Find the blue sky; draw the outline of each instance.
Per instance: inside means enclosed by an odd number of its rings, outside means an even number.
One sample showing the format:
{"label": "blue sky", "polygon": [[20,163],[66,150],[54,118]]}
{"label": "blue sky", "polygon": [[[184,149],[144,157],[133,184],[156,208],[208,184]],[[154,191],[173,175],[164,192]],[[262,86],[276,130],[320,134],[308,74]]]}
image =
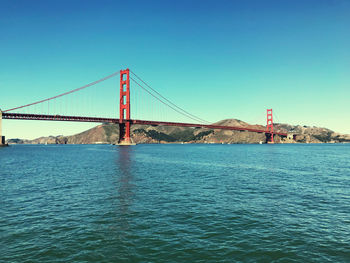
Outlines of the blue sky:
{"label": "blue sky", "polygon": [[[349,105],[350,101],[350,2],[345,0],[334,0],[236,1],[30,1],[12,1],[1,1],[0,12],[0,108],[5,109],[28,103],[76,88],[124,68],[129,67],[165,96],[192,113],[213,122],[227,118],[236,118],[252,123],[265,123],[266,108],[273,108],[277,121],[286,123],[327,127],[339,132],[350,133]],[[44,122],[4,120],[3,131],[7,138],[30,138],[59,134],[70,135],[93,126],[92,124]],[[118,78],[105,84],[105,99],[98,100],[95,106],[103,106],[111,101],[108,91],[118,89]],[[169,121],[178,119],[169,114]],[[114,107],[112,100],[110,107]]]}

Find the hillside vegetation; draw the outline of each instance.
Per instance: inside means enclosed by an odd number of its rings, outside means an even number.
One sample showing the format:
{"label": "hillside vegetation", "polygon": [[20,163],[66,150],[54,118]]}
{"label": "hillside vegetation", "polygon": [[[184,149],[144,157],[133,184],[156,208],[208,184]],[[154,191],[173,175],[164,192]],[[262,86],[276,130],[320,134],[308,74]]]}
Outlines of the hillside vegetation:
{"label": "hillside vegetation", "polygon": [[[131,131],[132,140],[136,143],[231,143],[255,143],[266,142],[266,137],[264,133],[259,133],[244,131],[223,130],[211,129],[197,128],[162,126],[138,125],[133,125]],[[82,144],[105,143],[112,144],[118,142],[119,134],[119,128],[118,124],[102,124],[81,133],[71,136],[56,136],[42,137],[32,140],[11,139],[7,141],[8,143],[25,144]],[[325,128],[302,126],[299,125],[295,126],[287,124],[280,124],[276,123],[273,128],[277,131],[296,134],[296,141],[285,138],[281,138],[275,135],[275,142],[280,143],[350,143],[350,135],[339,134]],[[260,125],[251,125],[238,119],[225,119],[214,124],[219,125],[245,127],[260,129],[265,129],[265,127]]]}

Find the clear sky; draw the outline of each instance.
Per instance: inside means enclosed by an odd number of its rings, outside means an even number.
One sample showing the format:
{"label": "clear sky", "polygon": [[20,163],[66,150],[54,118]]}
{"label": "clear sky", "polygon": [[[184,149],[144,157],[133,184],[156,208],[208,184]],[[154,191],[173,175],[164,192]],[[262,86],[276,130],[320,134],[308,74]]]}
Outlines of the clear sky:
{"label": "clear sky", "polygon": [[[350,134],[350,0],[281,0],[179,1],[76,1],[30,1],[2,0],[0,7],[0,106],[3,110],[64,92],[81,86],[123,68],[129,67],[165,96],[194,114],[213,122],[227,118],[236,118],[252,123],[265,123],[266,108],[273,108],[277,121],[286,123],[326,127],[339,132]],[[30,138],[59,134],[70,135],[93,126],[88,124],[3,120],[3,131],[7,138]],[[105,89],[118,88],[117,78]],[[107,100],[95,104],[106,104]]]}

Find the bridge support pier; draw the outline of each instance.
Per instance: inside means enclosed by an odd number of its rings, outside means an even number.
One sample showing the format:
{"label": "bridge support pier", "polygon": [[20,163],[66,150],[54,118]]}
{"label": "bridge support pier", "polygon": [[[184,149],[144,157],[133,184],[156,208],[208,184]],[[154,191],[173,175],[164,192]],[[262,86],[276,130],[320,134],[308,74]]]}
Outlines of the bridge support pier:
{"label": "bridge support pier", "polygon": [[128,123],[119,123],[119,138],[118,145],[122,146],[129,145],[134,145],[136,144],[132,142],[130,135],[130,122],[126,122]]}
{"label": "bridge support pier", "polygon": [[274,144],[274,137],[273,139],[274,134],[272,133],[265,133],[266,139],[266,143],[269,144]]}
{"label": "bridge support pier", "polygon": [[2,112],[0,109],[0,147],[7,146],[8,146],[5,142],[5,136],[2,136]]}

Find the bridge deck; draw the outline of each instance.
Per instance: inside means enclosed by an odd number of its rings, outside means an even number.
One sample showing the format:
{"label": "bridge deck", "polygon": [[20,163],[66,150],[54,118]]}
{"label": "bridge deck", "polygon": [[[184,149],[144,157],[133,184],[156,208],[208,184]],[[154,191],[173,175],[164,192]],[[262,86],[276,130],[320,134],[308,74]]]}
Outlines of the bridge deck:
{"label": "bridge deck", "polygon": [[[3,112],[2,115],[3,119],[9,119],[32,120],[59,121],[87,122],[102,123],[119,123],[119,118],[110,118],[90,117],[74,116],[52,115],[31,114],[19,113],[11,113]],[[192,127],[214,129],[234,130],[243,131],[247,131],[261,133],[271,133],[265,130],[241,127],[230,126],[214,125],[199,124],[189,123],[167,122],[156,121],[138,120],[130,120],[131,124],[147,125],[151,125],[188,127]],[[282,136],[287,136],[287,133],[277,132],[273,133]]]}

